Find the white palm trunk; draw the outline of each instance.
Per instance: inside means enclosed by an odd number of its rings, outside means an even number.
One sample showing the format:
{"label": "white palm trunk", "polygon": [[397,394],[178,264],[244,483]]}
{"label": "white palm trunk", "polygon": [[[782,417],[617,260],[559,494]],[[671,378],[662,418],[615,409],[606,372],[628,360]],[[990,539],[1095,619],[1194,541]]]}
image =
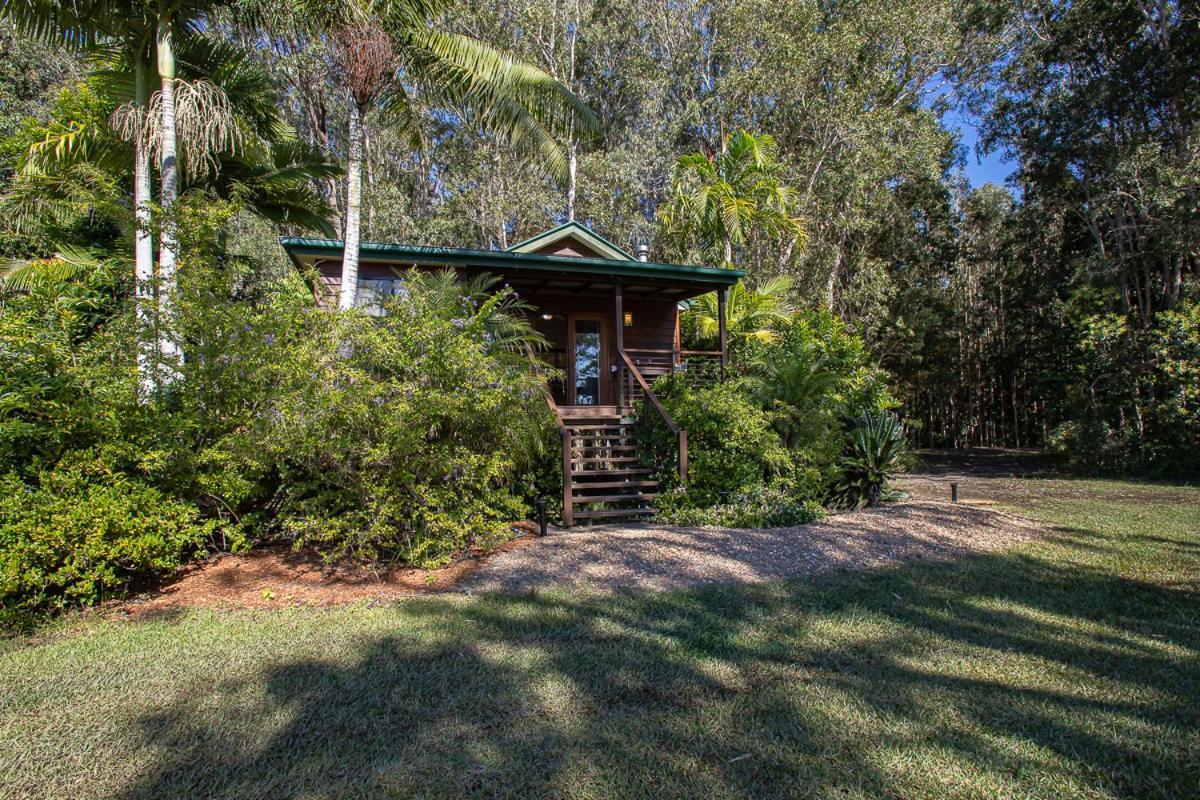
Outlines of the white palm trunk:
{"label": "white palm trunk", "polygon": [[175,95],[176,70],[171,19],[164,13],[158,19],[158,71],[161,81],[161,120],[160,167],[161,179],[160,202],[163,216],[161,230],[157,282],[157,308],[156,345],[162,368],[168,376],[174,376],[180,352],[172,335],[173,310],[178,246],[174,215],[178,191],[178,178],[179,168],[177,156]]}
{"label": "white palm trunk", "polygon": [[349,136],[344,244],[339,301],[340,309],[349,309],[355,306],[358,281],[363,153],[363,123],[361,109],[352,97],[349,106]]}
{"label": "white palm trunk", "polygon": [[[144,135],[134,135],[135,211],[135,269],[136,307],[139,326],[137,346],[137,365],[139,389],[142,394],[148,394],[156,388],[154,359],[150,350],[151,343],[141,337],[154,330],[157,311],[155,302],[153,236],[151,226],[151,179],[148,143]],[[140,56],[135,62],[135,106],[144,112],[148,103],[148,89],[147,64]]]}
{"label": "white palm trunk", "polygon": [[577,178],[578,163],[577,152],[577,145],[572,133],[569,145],[568,176],[567,194],[566,215],[568,221],[574,221],[576,214]]}

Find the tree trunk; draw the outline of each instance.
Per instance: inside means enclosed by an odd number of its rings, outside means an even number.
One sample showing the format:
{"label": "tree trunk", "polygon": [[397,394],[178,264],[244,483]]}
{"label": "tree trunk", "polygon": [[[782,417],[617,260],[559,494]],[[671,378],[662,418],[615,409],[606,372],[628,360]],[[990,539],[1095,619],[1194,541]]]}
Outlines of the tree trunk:
{"label": "tree trunk", "polygon": [[578,166],[577,157],[577,145],[572,135],[569,147],[568,176],[566,212],[566,217],[568,221],[574,221],[576,213],[577,177],[577,170]]}
{"label": "tree trunk", "polygon": [[[151,180],[148,143],[140,130],[134,135],[135,211],[135,288],[138,337],[136,344],[139,395],[149,395],[156,387],[154,361],[147,342],[142,338],[147,332],[156,330],[157,307],[155,301],[153,235],[151,227]],[[145,54],[135,55],[134,69],[135,79],[135,107],[145,112],[149,99],[148,66]]]}
{"label": "tree trunk", "polygon": [[161,82],[161,97],[162,117],[161,124],[160,169],[161,179],[160,202],[162,214],[157,282],[157,316],[156,335],[158,355],[165,375],[173,377],[180,352],[172,336],[173,306],[178,248],[176,222],[174,218],[178,189],[178,162],[177,158],[175,92],[176,67],[173,49],[172,21],[169,14],[163,13],[159,16],[157,34],[158,71]]}
{"label": "tree trunk", "polygon": [[362,110],[352,97],[349,104],[349,131],[344,248],[339,299],[339,308],[348,309],[355,307],[359,266],[359,250],[361,219],[362,164],[363,158],[363,127]]}
{"label": "tree trunk", "polygon": [[824,293],[825,306],[833,313],[835,307],[836,293],[836,288],[844,257],[844,250],[848,232],[844,229],[839,236],[836,248],[834,261],[827,278]]}
{"label": "tree trunk", "polygon": [[[578,165],[578,144],[576,140],[574,121],[571,120],[568,136],[569,152],[567,198],[566,216],[568,221],[574,221],[576,214],[577,181]],[[580,22],[580,3],[576,0],[574,7],[574,20],[569,29],[569,68],[567,86],[573,92],[577,91],[576,80],[576,44],[579,32]]]}

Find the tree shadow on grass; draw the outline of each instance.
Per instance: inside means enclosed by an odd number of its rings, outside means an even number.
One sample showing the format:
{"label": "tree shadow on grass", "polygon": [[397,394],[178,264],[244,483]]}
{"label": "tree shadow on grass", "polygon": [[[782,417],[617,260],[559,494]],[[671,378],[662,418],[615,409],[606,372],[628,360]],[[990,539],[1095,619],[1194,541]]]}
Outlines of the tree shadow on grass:
{"label": "tree shadow on grass", "polygon": [[1018,795],[1111,794],[1142,797],[1188,796],[1196,790],[1195,760],[1200,750],[1200,593],[1127,580],[1094,568],[1011,553],[977,556],[954,563],[834,575],[806,582],[583,598],[556,594],[410,602],[387,611],[442,631],[435,637],[366,633],[349,658],[296,661],[266,666],[262,686],[218,685],[214,695],[258,696],[243,708],[182,695],[163,712],[141,720],[142,735],[159,756],[156,768],[125,790],[124,797],[540,797],[710,797]]}

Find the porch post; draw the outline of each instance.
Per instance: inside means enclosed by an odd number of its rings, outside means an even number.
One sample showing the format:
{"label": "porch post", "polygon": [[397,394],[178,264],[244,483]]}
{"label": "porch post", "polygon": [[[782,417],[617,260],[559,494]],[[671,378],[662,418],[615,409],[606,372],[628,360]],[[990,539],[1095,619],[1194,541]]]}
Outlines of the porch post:
{"label": "porch post", "polygon": [[625,385],[622,353],[624,349],[623,329],[624,325],[622,285],[618,282],[614,288],[615,314],[615,336],[616,352],[614,362],[617,368],[615,373],[617,380],[617,384],[615,388],[615,402],[618,407],[622,407]]}
{"label": "porch post", "polygon": [[726,312],[726,304],[727,290],[723,288],[718,291],[718,319],[719,335],[720,357],[720,373],[721,381],[726,380],[726,375],[728,363],[728,350]]}

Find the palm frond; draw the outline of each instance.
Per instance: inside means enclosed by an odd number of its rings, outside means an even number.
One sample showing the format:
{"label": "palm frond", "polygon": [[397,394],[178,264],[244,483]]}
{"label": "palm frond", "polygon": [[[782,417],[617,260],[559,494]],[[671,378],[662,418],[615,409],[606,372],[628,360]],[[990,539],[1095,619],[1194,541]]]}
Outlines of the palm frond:
{"label": "palm frond", "polygon": [[177,50],[180,77],[186,80],[206,79],[223,92],[234,115],[257,136],[278,137],[287,126],[277,101],[277,92],[271,74],[253,54],[229,41],[207,34],[181,38]]}
{"label": "palm frond", "polygon": [[546,72],[470,37],[422,26],[401,31],[400,35],[413,77],[433,99],[472,116],[484,128],[502,136],[523,153],[536,155],[550,173],[560,178],[565,174],[566,159],[560,142],[569,134],[586,137],[599,131],[599,120],[583,101]]}
{"label": "palm frond", "polygon": [[326,200],[314,187],[314,181],[342,175],[344,170],[323,149],[295,139],[279,142],[258,142],[237,154],[222,157],[219,174],[203,183],[219,196],[230,198],[235,197],[245,203],[250,211],[278,224],[293,225],[331,237],[337,234],[330,222],[333,213]]}
{"label": "palm frond", "polygon": [[101,256],[98,251],[67,245],[61,245],[53,257],[45,259],[15,260],[0,263],[0,280],[6,288],[18,291],[29,291],[35,288],[64,283],[80,276],[97,268],[100,264]]}

